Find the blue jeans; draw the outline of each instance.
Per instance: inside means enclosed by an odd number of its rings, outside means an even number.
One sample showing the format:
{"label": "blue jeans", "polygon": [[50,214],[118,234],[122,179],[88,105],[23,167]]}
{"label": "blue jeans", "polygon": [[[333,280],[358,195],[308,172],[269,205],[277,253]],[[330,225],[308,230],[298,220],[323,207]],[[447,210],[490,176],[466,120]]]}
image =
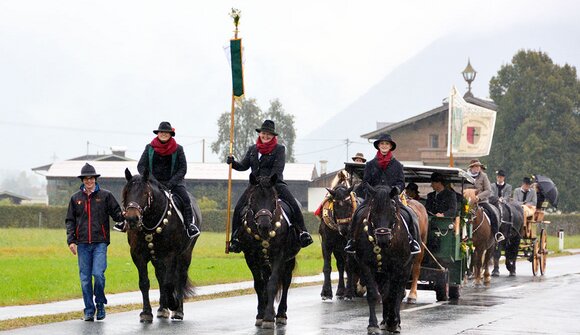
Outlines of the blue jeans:
{"label": "blue jeans", "polygon": [[[105,283],[105,272],[107,265],[107,243],[96,243],[90,244],[82,243],[77,245],[79,271],[82,291],[85,307],[84,311],[85,315],[94,315],[95,311],[95,303],[108,303],[104,293]],[[92,280],[94,276],[94,290]],[[95,301],[93,301],[93,293],[95,297]]]}

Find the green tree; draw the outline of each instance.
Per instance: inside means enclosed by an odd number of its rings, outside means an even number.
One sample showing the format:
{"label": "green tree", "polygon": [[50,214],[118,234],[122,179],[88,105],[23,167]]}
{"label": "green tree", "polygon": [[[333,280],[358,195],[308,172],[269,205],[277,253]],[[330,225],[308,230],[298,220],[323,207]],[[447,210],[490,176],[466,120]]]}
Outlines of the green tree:
{"label": "green tree", "polygon": [[580,86],[575,67],[566,64],[562,66],[555,64],[546,53],[542,52],[521,50],[513,58],[511,64],[504,65],[490,81],[490,95],[498,106],[498,111],[493,144],[490,155],[490,166],[494,169],[501,168],[509,172],[511,183],[519,187],[522,177],[534,174],[547,175],[557,184],[560,195],[559,207],[563,210],[571,211],[580,209],[579,203],[575,200],[579,190],[578,183],[580,176],[576,161],[579,155],[580,139]]}
{"label": "green tree", "polygon": [[[236,104],[234,118],[234,137],[233,154],[238,160],[243,158],[249,146],[255,143],[257,136],[255,129],[260,127],[264,119],[272,119],[276,124],[276,130],[279,134],[279,143],[286,145],[286,158],[287,162],[294,162],[294,153],[293,148],[295,140],[294,116],[286,113],[278,99],[271,101],[268,111],[264,113],[257,104],[256,99],[244,99]],[[211,144],[212,151],[221,157],[221,161],[225,162],[226,158],[229,153],[230,121],[230,112],[224,112],[218,119],[218,139]]]}

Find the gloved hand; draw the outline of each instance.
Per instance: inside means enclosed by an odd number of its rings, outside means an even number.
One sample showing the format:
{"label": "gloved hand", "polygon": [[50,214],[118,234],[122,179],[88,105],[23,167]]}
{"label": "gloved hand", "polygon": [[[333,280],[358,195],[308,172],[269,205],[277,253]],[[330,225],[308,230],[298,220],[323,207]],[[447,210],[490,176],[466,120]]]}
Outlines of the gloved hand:
{"label": "gloved hand", "polygon": [[227,164],[231,164],[235,161],[233,156],[228,156],[226,162]]}

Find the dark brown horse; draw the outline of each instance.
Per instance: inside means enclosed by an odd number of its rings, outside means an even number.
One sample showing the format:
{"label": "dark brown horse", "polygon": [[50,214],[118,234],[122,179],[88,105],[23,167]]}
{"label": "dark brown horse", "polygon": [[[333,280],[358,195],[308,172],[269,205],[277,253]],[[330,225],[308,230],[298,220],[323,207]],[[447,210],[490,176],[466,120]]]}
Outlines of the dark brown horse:
{"label": "dark brown horse", "polygon": [[[331,278],[332,266],[332,257],[334,254],[339,275],[338,284],[336,295],[338,299],[352,299],[355,291],[353,287],[356,282],[352,279],[356,276],[353,270],[352,258],[345,252],[344,248],[346,244],[346,237],[352,221],[352,216],[358,205],[358,201],[355,194],[352,192],[353,188],[342,183],[337,185],[332,189],[327,189],[328,195],[322,206],[322,212],[319,229],[319,233],[321,237],[321,246],[324,264],[323,268],[324,280],[321,293],[322,300],[332,299],[333,297]],[[344,273],[347,272],[348,283],[345,287]]]}
{"label": "dark brown horse", "polygon": [[468,201],[470,211],[468,223],[472,226],[472,240],[474,248],[474,253],[472,258],[474,282],[475,286],[481,286],[483,276],[483,283],[488,286],[491,282],[491,274],[489,270],[489,264],[494,252],[496,244],[496,240],[492,233],[490,219],[481,206],[478,206],[474,189],[464,190],[464,196]]}
{"label": "dark brown horse", "polygon": [[[140,321],[150,323],[153,318],[149,295],[150,282],[148,276],[147,264],[151,262],[154,267],[160,290],[160,304],[157,314],[157,318],[168,318],[171,310],[171,319],[183,320],[183,300],[193,294],[193,288],[188,276],[188,269],[191,261],[192,253],[197,237],[192,240],[188,237],[179,214],[175,209],[174,203],[156,181],[149,179],[148,170],[142,176],[138,175],[132,176],[127,168],[125,174],[127,182],[123,190],[123,205],[126,212],[125,217],[128,224],[127,236],[131,251],[131,256],[139,274],[139,287],[141,291],[143,300],[143,309],[140,315]],[[196,223],[201,229],[201,213],[194,198],[192,202]]]}
{"label": "dark brown horse", "polygon": [[[297,240],[295,229],[291,229],[286,217],[292,217],[289,212],[289,208],[279,200],[275,187],[277,176],[256,178],[251,173],[248,191],[248,205],[241,211],[243,226],[239,239],[248,266],[253,275],[254,285],[258,300],[258,305],[255,325],[264,328],[274,328],[275,324],[282,325],[287,324],[287,296],[296,262],[295,257],[300,249]],[[279,293],[280,299],[276,315],[274,309],[274,301]]]}
{"label": "dark brown horse", "polygon": [[[356,258],[360,268],[363,281],[367,284],[367,300],[369,307],[369,323],[367,330],[369,334],[378,334],[382,328],[390,332],[400,332],[400,312],[401,303],[405,292],[405,287],[409,279],[414,256],[410,252],[409,235],[401,214],[398,189],[387,186],[378,186],[374,188],[369,186],[367,199],[364,201],[368,204],[356,214],[353,224],[356,249]],[[383,318],[379,328],[375,309],[378,298],[382,296]]]}
{"label": "dark brown horse", "polygon": [[504,252],[505,260],[505,264],[510,276],[516,276],[516,263],[521,237],[520,233],[524,220],[523,215],[524,215],[522,206],[513,201],[506,201],[502,198],[501,200],[496,197],[491,197],[489,202],[498,208],[500,215],[500,231],[505,236],[505,240],[498,243],[493,259],[495,273],[497,270],[497,276],[499,276],[499,260],[502,249]]}

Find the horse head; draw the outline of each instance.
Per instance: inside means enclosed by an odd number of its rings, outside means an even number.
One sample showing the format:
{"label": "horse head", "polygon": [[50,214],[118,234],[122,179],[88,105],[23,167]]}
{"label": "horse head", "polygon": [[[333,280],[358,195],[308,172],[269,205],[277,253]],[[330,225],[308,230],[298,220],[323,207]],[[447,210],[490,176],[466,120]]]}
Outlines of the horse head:
{"label": "horse head", "polygon": [[352,220],[353,214],[358,204],[357,203],[356,196],[352,193],[354,186],[348,187],[343,184],[339,184],[332,189],[326,188],[330,196],[329,200],[333,202],[333,214],[339,233],[344,236],[347,236]]}
{"label": "horse head", "polygon": [[370,203],[368,213],[366,220],[366,224],[371,225],[368,229],[369,237],[370,240],[372,230],[376,243],[382,248],[389,248],[394,235],[392,230],[399,221],[397,213],[398,211],[398,200],[399,190],[396,186],[392,188],[388,186],[382,185],[373,188],[369,184],[368,189]]}
{"label": "horse head", "polygon": [[122,192],[123,204],[125,211],[125,217],[130,229],[141,229],[143,226],[143,220],[144,216],[147,216],[154,203],[154,193],[159,192],[159,188],[157,187],[155,182],[149,181],[149,173],[146,169],[143,175],[132,175],[128,168],[125,171],[125,176],[127,183],[124,187]]}
{"label": "horse head", "polygon": [[280,206],[278,203],[278,196],[275,187],[277,180],[277,174],[270,177],[255,177],[252,173],[250,176],[250,186],[248,200],[248,209],[245,220],[249,226],[252,222],[256,226],[259,235],[265,239],[275,236],[275,231],[280,225],[282,219]]}

